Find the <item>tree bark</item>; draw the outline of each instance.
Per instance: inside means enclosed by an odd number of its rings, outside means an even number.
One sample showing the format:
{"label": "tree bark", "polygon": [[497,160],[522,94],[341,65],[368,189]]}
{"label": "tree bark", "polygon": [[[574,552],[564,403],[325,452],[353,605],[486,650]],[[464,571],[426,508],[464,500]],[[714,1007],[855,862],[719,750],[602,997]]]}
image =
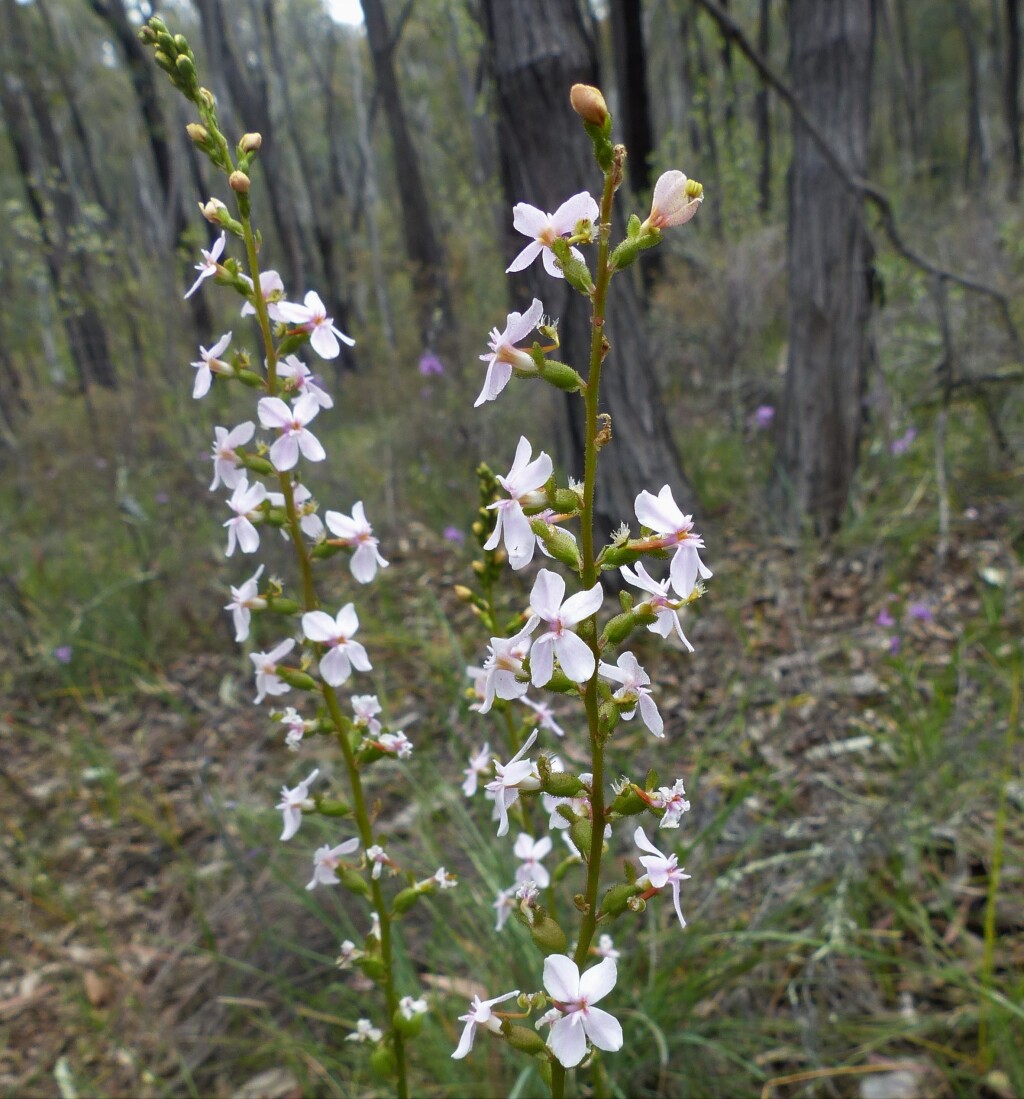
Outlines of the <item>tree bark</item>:
{"label": "tree bark", "polygon": [[1019,0],[1006,0],[1006,40],[1005,110],[1010,144],[1010,174],[1008,186],[1008,196],[1012,202],[1020,198],[1022,175],[1021,107],[1020,102],[1021,57],[1022,44]]}
{"label": "tree bark", "polygon": [[618,100],[618,121],[629,156],[626,164],[629,183],[635,195],[643,194],[651,188],[650,163],[654,148],[644,35],[642,0],[611,0],[610,8],[611,30]]}
{"label": "tree bark", "polygon": [[[757,145],[760,151],[758,178],[758,207],[761,214],[766,217],[771,209],[772,159],[772,134],[768,90],[767,84],[762,81],[754,98],[754,120]],[[757,48],[763,57],[768,57],[770,46],[770,28],[771,0],[759,0],[759,14]]]}
{"label": "tree bark", "polygon": [[[872,250],[863,219],[863,203],[828,163],[804,127],[794,119],[789,191],[788,269],[789,279],[789,352],[772,493],[777,516],[792,530],[808,519],[820,535],[835,531],[843,517],[857,464],[864,414],[864,394],[872,348],[869,330]],[[874,17],[872,0],[789,0],[789,29],[793,91],[812,119],[845,155],[846,168],[858,178],[866,175]]]}
{"label": "tree bark", "polygon": [[987,180],[989,159],[984,137],[981,103],[980,72],[976,29],[973,15],[966,0],[955,0],[956,19],[964,41],[967,77],[967,129],[964,165],[964,186],[969,187],[975,178],[983,185]]}
{"label": "tree bark", "polygon": [[[593,161],[591,145],[570,106],[568,94],[572,83],[598,84],[595,46],[584,14],[576,0],[527,0],[514,6],[503,0],[485,0],[484,8],[496,89],[500,157],[504,189],[509,205],[522,200],[551,212],[574,192],[596,189],[600,177]],[[682,471],[651,362],[641,300],[629,270],[616,278],[610,293],[606,332],[612,349],[602,376],[602,404],[613,416],[613,441],[602,453],[602,474],[596,506],[598,529],[607,533],[632,516],[635,496],[644,487],[656,492],[666,482],[674,485],[683,508],[697,507],[695,496]],[[547,277],[539,261],[513,280],[514,307],[523,310],[534,296],[541,298],[547,314],[560,318],[560,359],[584,371],[588,361],[591,330],[587,303],[563,281]],[[578,396],[572,395],[558,452],[563,468],[578,477],[581,473],[582,409]],[[525,240],[513,231],[509,209],[507,254],[511,259]]]}

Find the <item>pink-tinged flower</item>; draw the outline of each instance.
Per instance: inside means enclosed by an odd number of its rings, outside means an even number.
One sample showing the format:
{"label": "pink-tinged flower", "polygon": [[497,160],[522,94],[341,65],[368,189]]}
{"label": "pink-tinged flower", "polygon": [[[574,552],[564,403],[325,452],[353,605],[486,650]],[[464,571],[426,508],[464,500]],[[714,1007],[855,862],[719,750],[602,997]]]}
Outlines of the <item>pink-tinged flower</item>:
{"label": "pink-tinged flower", "polygon": [[259,534],[252,522],[253,514],[266,497],[266,487],[260,482],[249,485],[244,475],[238,482],[228,502],[229,508],[236,514],[223,524],[228,530],[226,556],[232,556],[237,542],[243,553],[253,553],[258,549],[260,541]]}
{"label": "pink-tinged flower", "polygon": [[194,399],[200,399],[208,393],[211,386],[213,373],[232,374],[232,368],[218,357],[227,349],[233,334],[229,332],[219,338],[217,342],[208,350],[200,345],[200,360],[192,362],[191,366],[197,370],[192,395]]}
{"label": "pink-tinged flower", "polygon": [[652,800],[652,804],[665,810],[659,828],[678,828],[682,815],[690,810],[690,802],[686,799],[683,780],[676,780],[672,787],[660,787]]}
{"label": "pink-tinged flower", "polygon": [[558,657],[559,665],[566,676],[575,683],[587,682],[595,672],[595,658],[590,648],[571,628],[597,612],[603,600],[603,593],[599,582],[587,590],[575,594],[564,601],[565,581],[559,574],[542,568],[538,574],[531,594],[530,613],[548,626],[548,630],[535,640],[531,652],[532,683],[539,688],[552,679],[554,656]]}
{"label": "pink-tinged flower", "polygon": [[292,750],[297,750],[307,732],[311,731],[318,724],[312,720],[304,720],[294,707],[288,707],[277,716],[277,720],[288,729],[285,742],[286,746]]}
{"label": "pink-tinged flower", "polygon": [[635,571],[626,566],[621,566],[619,572],[627,582],[653,596],[635,609],[646,605],[656,612],[656,621],[648,625],[648,630],[666,638],[674,631],[691,654],[694,650],[683,632],[677,609],[680,603],[669,598],[670,580],[658,581],[648,574],[642,562],[638,562]]}
{"label": "pink-tinged flower", "polygon": [[310,342],[314,349],[322,358],[331,359],[336,358],[340,352],[339,340],[350,346],[354,346],[355,341],[333,326],[333,318],[327,316],[326,307],[317,293],[310,290],[305,296],[303,305],[283,301],[278,304],[278,314],[282,321],[310,332]]}
{"label": "pink-tinged flower", "polygon": [[633,708],[621,715],[628,721],[634,716],[638,704],[642,719],[650,731],[659,738],[664,736],[664,724],[650,691],[650,677],[639,664],[635,656],[630,652],[625,652],[619,655],[616,666],[602,661],[600,665],[600,674],[605,678],[622,685],[611,695],[615,702],[633,702]]}
{"label": "pink-tinged flower", "polygon": [[371,667],[365,648],[352,638],[359,628],[358,618],[352,602],[342,607],[335,618],[322,611],[311,611],[302,615],[302,625],[304,636],[309,640],[326,646],[328,650],[319,662],[319,671],[325,682],[334,687],[339,686],[349,678],[353,667],[360,671],[370,671]]}
{"label": "pink-tinged flower", "polygon": [[448,872],[442,865],[435,873],[429,881],[443,891],[454,888],[458,885],[458,879],[452,874]]}
{"label": "pink-tinged flower", "polygon": [[376,1043],[380,1041],[383,1036],[382,1031],[372,1025],[370,1020],[362,1018],[357,1021],[356,1030],[346,1036],[346,1041],[363,1042],[371,1042]]}
{"label": "pink-tinged flower", "polygon": [[406,759],[410,757],[413,751],[414,745],[406,736],[402,730],[397,732],[383,734],[378,737],[375,742],[381,749],[387,753],[396,755],[399,759]]}
{"label": "pink-tinged flower", "polygon": [[516,886],[498,892],[496,900],[491,905],[496,911],[496,920],[495,931],[500,933],[516,906],[515,901]]}
{"label": "pink-tinged flower", "polygon": [[703,193],[695,195],[687,191],[688,179],[680,170],[670,170],[659,177],[654,189],[651,212],[641,229],[650,228],[660,229],[685,224],[694,216],[703,200]]}
{"label": "pink-tinged flower", "polygon": [[294,639],[288,638],[268,653],[261,652],[249,654],[255,668],[255,680],[257,695],[254,700],[255,704],[260,704],[267,695],[276,696],[286,693],[292,688],[276,674],[277,663],[292,650],[295,644]]}
{"label": "pink-tinged flower", "polygon": [[483,703],[477,707],[479,713],[486,714],[492,707],[495,697],[507,700],[519,698],[528,691],[528,681],[517,678],[523,671],[523,662],[530,649],[529,636],[536,627],[538,619],[531,617],[518,633],[507,639],[496,637],[490,638],[489,653],[483,665],[484,680],[482,685]]}
{"label": "pink-tinged flower", "polygon": [[235,448],[244,445],[250,441],[255,431],[255,425],[249,420],[229,430],[217,425],[211,452],[214,468],[214,476],[209,491],[215,490],[221,482],[227,488],[234,489],[241,478],[246,475],[243,467],[239,465]]}
{"label": "pink-tinged flower", "polygon": [[690,878],[677,864],[677,856],[673,854],[667,856],[654,847],[647,837],[643,827],[638,826],[634,833],[634,841],[639,848],[649,854],[640,857],[640,861],[647,871],[646,876],[653,888],[659,890],[668,885],[672,888],[674,906],[682,929],[687,926],[680,907],[680,886],[682,881]]}
{"label": "pink-tinged flower", "polygon": [[[284,286],[281,277],[276,270],[267,270],[260,273],[259,280],[261,293],[267,305],[267,311],[270,319],[276,321],[282,321],[277,303],[284,297]],[[241,308],[241,313],[243,317],[257,314],[253,302],[246,301]],[[245,275],[238,276],[249,286],[251,293],[253,286],[252,278]]]}
{"label": "pink-tinged flower", "polygon": [[463,772],[465,778],[462,787],[463,792],[466,797],[472,797],[476,792],[480,776],[489,769],[491,761],[491,755],[489,743],[485,743],[482,748],[470,756],[468,761],[469,765]]}
{"label": "pink-tinged flower", "polygon": [[377,696],[373,695],[360,696],[351,696],[350,701],[353,709],[354,717],[354,724],[358,727],[365,727],[371,737],[380,733],[382,726],[375,716],[381,712],[382,708]]}
{"label": "pink-tinged flower", "polygon": [[366,518],[362,501],[353,504],[352,515],[348,516],[336,511],[326,511],[325,516],[326,525],[335,536],[350,546],[356,546],[350,561],[350,569],[353,576],[360,583],[369,583],[374,579],[378,567],[387,568],[389,563],[381,556],[378,549],[379,541],[373,534],[372,527]]}
{"label": "pink-tinged flower", "polygon": [[675,503],[670,485],[664,485],[657,497],[644,489],[635,499],[635,511],[638,521],[646,527],[662,536],[658,541],[662,548],[677,547],[670,568],[670,575],[673,588],[681,598],[688,598],[695,588],[698,575],[707,580],[714,574],[701,561],[697,550],[704,548],[703,538],[692,532],[692,515],[684,515]]}
{"label": "pink-tinged flower", "polygon": [[333,407],[333,399],[318,383],[317,376],[313,374],[307,366],[294,355],[288,355],[283,361],[278,364],[277,371],[279,378],[288,382],[290,390],[299,395],[311,394],[321,408],[328,409]]}
{"label": "pink-tinged flower", "polygon": [[520,437],[513,464],[507,476],[497,476],[498,483],[509,493],[509,499],[496,501],[487,506],[498,511],[495,528],[484,547],[487,551],[495,549],[503,537],[512,570],[521,569],[532,561],[537,539],[523,510],[524,506],[538,506],[544,502],[540,491],[551,476],[554,463],[543,451],[531,462],[532,446],[525,437]]}
{"label": "pink-tinged flower", "polygon": [[327,455],[316,437],[305,427],[318,413],[320,407],[314,395],[307,393],[297,399],[291,409],[282,399],[275,397],[262,398],[258,404],[258,412],[261,424],[266,428],[279,430],[280,436],[271,446],[269,456],[275,468],[282,472],[292,469],[297,464],[300,451],[310,461],[316,462],[324,460]]}
{"label": "pink-tinged flower", "polygon": [[617,977],[616,962],[609,956],[581,975],[577,964],[565,955],[555,954],[545,958],[543,979],[545,989],[562,1016],[554,1022],[548,1037],[548,1045],[559,1062],[567,1069],[578,1065],[585,1057],[587,1038],[597,1048],[610,1052],[618,1051],[623,1045],[622,1029],[618,1021],[606,1011],[593,1006],[614,988]]}
{"label": "pink-tinged flower", "polygon": [[520,863],[516,871],[516,880],[520,883],[534,881],[539,888],[546,888],[550,883],[550,874],[540,861],[552,850],[552,841],[547,835],[536,841],[526,833],[520,833],[515,842],[513,851]]}
{"label": "pink-tinged flower", "polygon": [[895,618],[887,607],[883,607],[879,612],[875,620],[877,625],[885,628],[889,628],[895,626]]}
{"label": "pink-tinged flower", "polygon": [[452,1055],[452,1059],[464,1059],[473,1048],[476,1028],[482,1026],[496,1033],[500,1033],[500,1021],[491,1010],[494,1006],[519,996],[518,989],[492,999],[482,1001],[479,996],[474,995],[470,1003],[468,1013],[458,1018],[466,1024],[457,1047]]}
{"label": "pink-tinged flower", "polygon": [[592,951],[602,957],[609,958],[616,962],[621,956],[621,952],[614,948],[614,944],[612,938],[607,934],[600,934],[597,947],[591,947]]}
{"label": "pink-tinged flower", "polygon": [[399,1001],[399,1011],[405,1019],[410,1020],[417,1015],[426,1013],[428,1009],[427,1001],[423,998],[415,999],[411,996],[403,996]]}
{"label": "pink-tinged flower", "polygon": [[282,841],[290,840],[297,832],[301,824],[303,809],[313,809],[313,803],[309,796],[309,788],[319,775],[319,769],[314,769],[308,777],[293,788],[282,787],[281,800],[277,807],[283,814],[284,827],[281,837]]}
{"label": "pink-tinged flower", "polygon": [[[300,528],[306,536],[315,541],[324,533],[324,525],[316,513],[317,505],[310,489],[304,484],[292,481],[293,500],[299,520]],[[273,508],[285,509],[284,493],[270,492],[266,498]],[[283,527],[280,533],[285,542],[290,539],[290,532]]]}
{"label": "pink-tinged flower", "polygon": [[364,956],[365,952],[357,948],[352,940],[344,940],[340,945],[339,954],[335,963],[338,968],[342,970],[347,970]]}
{"label": "pink-tinged flower", "polygon": [[523,697],[520,701],[534,711],[538,716],[537,727],[547,729],[560,738],[564,736],[564,731],[555,719],[554,711],[547,703]]}
{"label": "pink-tinged flower", "polygon": [[421,357],[418,364],[418,370],[421,376],[427,377],[434,376],[443,376],[445,371],[443,363],[437,355],[430,351],[426,351]]}
{"label": "pink-tinged flower", "polygon": [[508,384],[514,367],[536,373],[538,367],[529,353],[515,346],[535,329],[543,316],[543,306],[539,299],[534,298],[530,307],[525,314],[514,312],[508,314],[505,330],[501,332],[496,328],[492,329],[489,342],[490,352],[480,356],[488,365],[482,390],[473,406],[478,407],[484,402],[494,400]]}
{"label": "pink-tinged flower", "polygon": [[312,891],[318,884],[331,885],[338,885],[338,879],[336,871],[342,860],[341,856],[350,854],[358,848],[360,842],[358,837],[354,837],[333,848],[327,844],[317,849],[314,855],[314,870],[313,877],[305,888]]}
{"label": "pink-tinged flower", "polygon": [[499,817],[498,837],[506,835],[509,827],[508,808],[518,800],[521,790],[538,790],[541,784],[540,776],[535,763],[531,760],[522,758],[534,743],[538,733],[534,731],[508,764],[494,763],[495,778],[484,787],[494,796],[496,809]]}
{"label": "pink-tinged flower", "polygon": [[394,866],[384,849],[378,845],[374,845],[366,849],[367,861],[373,864],[373,868],[371,876],[374,880],[378,880],[385,865]]}
{"label": "pink-tinged flower", "polygon": [[265,609],[266,600],[258,596],[258,582],[264,570],[264,566],[260,565],[254,574],[239,587],[231,587],[232,600],[224,609],[232,612],[237,642],[245,641],[249,635],[252,609]]}
{"label": "pink-tinged flower", "polygon": [[[506,274],[526,269],[541,254],[547,274],[557,278],[564,277],[556,261],[551,245],[555,238],[574,234],[577,224],[582,221],[598,222],[600,214],[598,204],[588,192],[581,192],[564,201],[552,215],[528,204],[520,202],[513,207],[513,225],[517,231],[531,238],[531,242],[518,254],[506,270]],[[576,249],[572,248],[573,256],[582,261],[584,256]]]}
{"label": "pink-tinged flower", "polygon": [[186,300],[191,296],[205,279],[217,274],[220,265],[218,261],[224,250],[226,242],[226,234],[223,230],[210,250],[201,249],[202,261],[198,264],[194,265],[199,274],[194,283],[184,296]]}

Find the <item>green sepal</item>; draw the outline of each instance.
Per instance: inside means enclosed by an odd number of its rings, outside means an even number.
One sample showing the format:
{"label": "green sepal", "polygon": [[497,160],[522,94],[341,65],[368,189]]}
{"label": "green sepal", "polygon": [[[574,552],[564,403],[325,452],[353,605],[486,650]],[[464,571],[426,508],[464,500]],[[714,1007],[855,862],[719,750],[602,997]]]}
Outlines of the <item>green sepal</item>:
{"label": "green sepal", "polygon": [[316,681],[306,673],[298,669],[277,665],[276,670],[277,676],[292,687],[301,690],[314,690],[318,687]]}
{"label": "green sepal", "polygon": [[641,892],[640,887],[633,883],[621,882],[611,887],[605,894],[601,902],[600,909],[601,916],[616,917],[620,915],[626,910],[629,900]]}
{"label": "green sepal", "polygon": [[614,161],[614,146],[610,138],[611,128],[611,117],[609,113],[601,126],[584,121],[584,128],[592,142],[595,159],[602,172],[606,173],[612,168]]}
{"label": "green sepal", "polygon": [[531,938],[544,955],[559,954],[565,953],[568,944],[565,932],[553,918],[541,909],[537,909],[534,922],[530,927]]}
{"label": "green sepal", "polygon": [[662,238],[661,231],[655,228],[650,228],[646,233],[629,236],[620,242],[613,251],[609,259],[609,266],[616,270],[620,270],[631,265],[638,257],[639,253],[660,243]]}
{"label": "green sepal", "polygon": [[535,1030],[519,1025],[512,1025],[508,1020],[504,1020],[501,1025],[501,1033],[513,1048],[531,1055],[537,1055],[544,1054],[547,1048],[544,1038]]}
{"label": "green sepal", "polygon": [[414,887],[410,887],[402,890],[395,896],[392,905],[392,916],[399,916],[408,912],[418,901],[422,894]]}
{"label": "green sepal", "polygon": [[583,818],[575,821],[570,828],[570,836],[584,859],[589,862],[591,855],[592,823],[589,819]]}
{"label": "green sepal", "polygon": [[645,781],[644,787],[645,791],[651,791],[657,789],[660,783],[658,772],[652,767],[648,772]]}
{"label": "green sepal", "polygon": [[623,612],[628,613],[634,608],[634,596],[628,591],[624,589],[619,591],[619,601]]}
{"label": "green sepal", "polygon": [[602,569],[610,569],[632,564],[644,557],[644,551],[640,551],[633,548],[628,544],[622,545],[615,545],[609,544],[602,549],[598,559],[598,563]]}
{"label": "green sepal", "polygon": [[368,883],[362,873],[350,867],[346,867],[337,872],[338,879],[343,886],[351,892],[360,896],[369,897],[371,891]]}
{"label": "green sepal", "polygon": [[[627,708],[622,704],[610,700],[602,702],[599,706],[599,726],[604,738],[610,736],[619,722],[621,715],[621,708]],[[628,704],[634,708],[637,704],[637,699]]]}
{"label": "green sepal", "polygon": [[553,494],[549,494],[550,503],[556,511],[563,513],[577,513],[582,505],[580,494],[570,488],[556,488]]}
{"label": "green sepal", "polygon": [[539,371],[540,377],[562,391],[572,393],[586,391],[586,384],[578,372],[566,364],[550,359],[545,359]]}

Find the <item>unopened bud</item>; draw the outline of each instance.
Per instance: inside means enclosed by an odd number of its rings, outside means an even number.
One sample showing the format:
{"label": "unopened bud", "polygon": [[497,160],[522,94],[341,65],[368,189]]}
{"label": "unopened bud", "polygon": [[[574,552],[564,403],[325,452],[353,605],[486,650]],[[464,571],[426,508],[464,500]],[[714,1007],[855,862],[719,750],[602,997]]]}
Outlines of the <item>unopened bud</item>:
{"label": "unopened bud", "polygon": [[605,99],[601,91],[596,87],[584,84],[574,84],[570,91],[570,99],[573,109],[583,120],[596,126],[603,127],[608,118],[609,113]]}
{"label": "unopened bud", "polygon": [[229,176],[229,185],[236,193],[247,194],[250,188],[250,180],[248,175],[241,171],[235,170]]}
{"label": "unopened bud", "polygon": [[211,197],[207,203],[199,203],[200,209],[204,218],[214,224],[219,224],[219,212],[228,210],[226,206],[222,201],[215,197]]}
{"label": "unopened bud", "polygon": [[190,138],[196,145],[205,145],[210,137],[205,127],[198,123],[190,123],[186,125],[186,130]]}
{"label": "unopened bud", "polygon": [[198,94],[199,98],[202,99],[205,105],[212,108],[216,102],[215,97],[211,91],[204,87],[200,87]]}
{"label": "unopened bud", "polygon": [[453,590],[459,600],[465,602],[471,602],[475,597],[471,589],[463,585],[455,585]]}
{"label": "unopened bud", "polygon": [[257,132],[251,132],[243,135],[239,142],[239,149],[244,153],[252,153],[260,149],[262,142],[262,135]]}

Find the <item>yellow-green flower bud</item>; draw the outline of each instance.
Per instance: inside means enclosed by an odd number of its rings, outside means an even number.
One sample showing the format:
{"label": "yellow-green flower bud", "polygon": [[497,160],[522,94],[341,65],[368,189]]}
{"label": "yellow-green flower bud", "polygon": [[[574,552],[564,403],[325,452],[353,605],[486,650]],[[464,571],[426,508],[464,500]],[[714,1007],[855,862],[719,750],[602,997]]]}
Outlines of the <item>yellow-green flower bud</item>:
{"label": "yellow-green flower bud", "polygon": [[372,980],[379,982],[383,980],[387,974],[387,970],[381,958],[375,955],[365,955],[357,963],[363,974]]}

